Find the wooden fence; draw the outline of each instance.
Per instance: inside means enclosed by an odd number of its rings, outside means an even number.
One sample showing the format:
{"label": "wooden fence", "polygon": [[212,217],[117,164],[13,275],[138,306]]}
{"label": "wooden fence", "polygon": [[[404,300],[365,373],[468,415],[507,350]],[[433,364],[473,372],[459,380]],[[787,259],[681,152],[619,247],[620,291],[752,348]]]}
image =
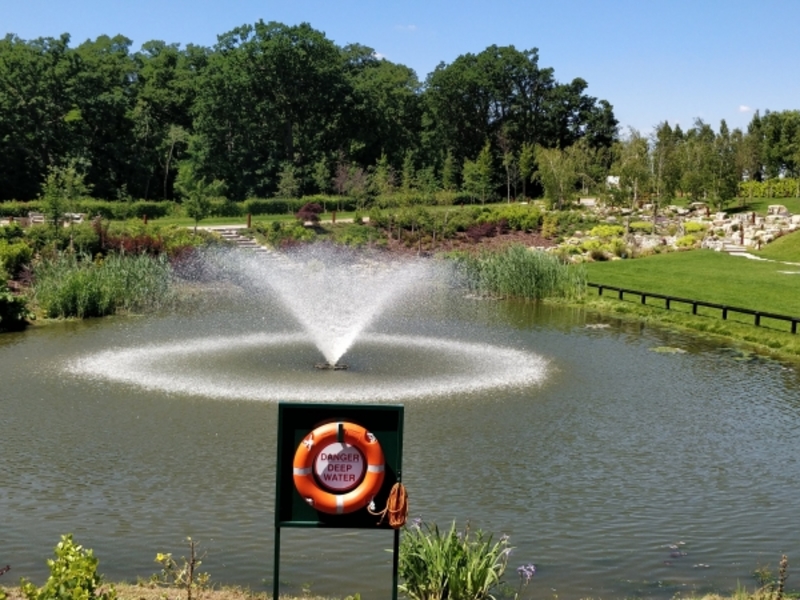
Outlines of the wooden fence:
{"label": "wooden fence", "polygon": [[727,320],[729,312],[754,316],[754,326],[761,326],[761,319],[765,318],[789,322],[791,326],[791,333],[796,335],[798,322],[800,322],[800,317],[796,317],[719,304],[661,294],[641,291],[594,283],[587,283],[588,287],[598,288],[598,296],[602,296],[605,290],[617,292],[619,300],[623,300],[625,294],[640,296],[640,304],[646,304],[647,298],[661,299],[665,301],[665,307],[668,311],[673,303],[680,303],[692,306],[692,314],[697,315],[698,307],[706,307],[720,310],[722,319]]}

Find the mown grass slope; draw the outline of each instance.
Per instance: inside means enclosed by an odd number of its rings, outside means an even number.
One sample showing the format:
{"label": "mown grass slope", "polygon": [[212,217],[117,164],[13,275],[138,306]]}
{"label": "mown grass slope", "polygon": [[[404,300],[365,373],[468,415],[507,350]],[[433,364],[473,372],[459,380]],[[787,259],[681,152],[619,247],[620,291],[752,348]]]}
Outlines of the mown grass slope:
{"label": "mown grass slope", "polygon": [[[793,316],[800,316],[800,268],[776,262],[756,261],[707,250],[698,250],[657,255],[639,259],[587,264],[588,281],[625,288],[686,298],[744,308]],[[732,319],[751,322],[754,318],[730,315]],[[663,301],[650,299],[647,304],[663,305]],[[705,314],[718,314],[719,310],[705,309]],[[686,306],[672,305],[677,310],[690,310]]]}
{"label": "mown grass slope", "polygon": [[800,231],[781,237],[767,245],[760,251],[753,253],[761,257],[774,260],[800,263]]}

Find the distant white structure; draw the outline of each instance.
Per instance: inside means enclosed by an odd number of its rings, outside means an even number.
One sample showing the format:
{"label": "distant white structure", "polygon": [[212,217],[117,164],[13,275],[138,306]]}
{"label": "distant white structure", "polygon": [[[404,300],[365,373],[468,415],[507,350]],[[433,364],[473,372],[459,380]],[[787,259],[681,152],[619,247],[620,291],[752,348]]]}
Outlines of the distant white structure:
{"label": "distant white structure", "polygon": [[618,176],[614,176],[610,175],[606,177],[606,187],[609,188],[613,187],[618,188],[619,188],[620,184],[620,177]]}

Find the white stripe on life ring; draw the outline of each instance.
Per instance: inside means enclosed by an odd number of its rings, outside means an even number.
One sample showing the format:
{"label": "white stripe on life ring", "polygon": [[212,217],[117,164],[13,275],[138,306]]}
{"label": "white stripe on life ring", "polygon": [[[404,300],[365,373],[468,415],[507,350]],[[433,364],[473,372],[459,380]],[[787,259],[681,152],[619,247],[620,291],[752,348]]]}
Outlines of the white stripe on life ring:
{"label": "white stripe on life ring", "polygon": [[373,465],[369,464],[367,470],[370,472],[383,472],[384,470],[384,466],[383,464],[379,465]]}
{"label": "white stripe on life ring", "polygon": [[344,496],[339,494],[336,498],[337,504],[336,508],[337,512],[337,514],[343,514],[344,510]]}
{"label": "white stripe on life ring", "polygon": [[311,467],[303,468],[295,468],[297,467],[293,468],[293,474],[295,475],[302,476],[309,475],[313,472]]}

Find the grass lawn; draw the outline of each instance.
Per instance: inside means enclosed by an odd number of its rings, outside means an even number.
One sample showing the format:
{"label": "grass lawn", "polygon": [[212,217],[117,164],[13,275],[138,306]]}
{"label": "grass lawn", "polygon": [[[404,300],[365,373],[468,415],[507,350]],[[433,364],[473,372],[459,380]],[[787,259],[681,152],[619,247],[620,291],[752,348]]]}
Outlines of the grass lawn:
{"label": "grass lawn", "polygon": [[[588,278],[590,282],[744,308],[800,317],[800,268],[784,264],[750,260],[708,250],[697,250],[657,255],[640,259],[592,263],[587,265]],[[762,326],[782,330],[789,330],[789,323],[762,319]],[[753,316],[730,313],[729,319],[753,324]],[[698,314],[719,317],[720,310],[700,307]],[[673,303],[672,310],[690,312],[691,306]],[[664,300],[649,299],[648,304],[664,307]]]}
{"label": "grass lawn", "polygon": [[753,252],[755,254],[762,257],[774,260],[800,263],[800,230],[791,234],[783,236],[765,246],[761,251]]}
{"label": "grass lawn", "polygon": [[[753,211],[760,215],[766,215],[768,206],[773,205],[784,205],[791,214],[796,214],[800,213],[800,198],[755,198],[751,201],[747,198],[737,198],[727,209],[728,213],[746,212]],[[741,201],[744,206],[738,206]]]}

